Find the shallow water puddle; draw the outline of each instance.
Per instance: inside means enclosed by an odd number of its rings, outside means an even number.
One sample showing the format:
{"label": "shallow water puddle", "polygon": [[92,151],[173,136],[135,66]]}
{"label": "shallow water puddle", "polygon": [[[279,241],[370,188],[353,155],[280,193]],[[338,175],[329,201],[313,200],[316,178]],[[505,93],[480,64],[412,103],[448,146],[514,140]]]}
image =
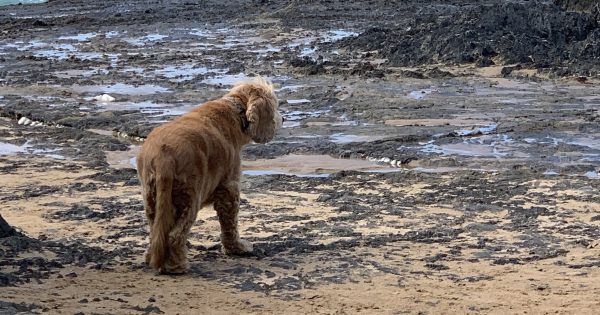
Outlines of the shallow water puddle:
{"label": "shallow water puddle", "polygon": [[207,78],[201,82],[212,85],[216,85],[233,86],[236,82],[250,80],[251,78],[243,73],[238,73],[240,74],[230,75],[232,74],[226,75],[219,75],[211,78]]}
{"label": "shallow water puddle", "polygon": [[[192,110],[198,106],[197,104],[186,103],[180,104],[156,103],[149,101],[142,102],[96,102],[99,106],[95,111],[121,111],[138,110],[142,113],[150,114],[154,117],[175,116],[182,115]],[[85,108],[81,107],[79,108],[83,109]]]}
{"label": "shallow water puddle", "polygon": [[407,96],[412,99],[416,100],[420,100],[424,98],[436,90],[430,89],[422,89],[424,90],[419,90],[410,92]]}
{"label": "shallow water puddle", "polygon": [[370,172],[396,171],[399,169],[392,169],[388,166],[384,165],[379,165],[370,161],[354,159],[339,159],[326,155],[301,155],[291,154],[271,159],[265,159],[253,161],[242,161],[242,168],[247,175],[260,175],[283,174],[299,176],[317,176],[322,177],[339,171],[348,170]]}
{"label": "shallow water puddle", "polygon": [[157,70],[153,71],[158,75],[171,79],[175,82],[181,82],[190,80],[194,79],[194,77],[212,72],[219,74],[223,74],[227,72],[227,69],[210,69],[206,67],[197,67],[191,64],[185,64],[187,65],[173,66],[168,66],[162,69]]}
{"label": "shallow water puddle", "polygon": [[297,104],[310,103],[311,101],[307,99],[289,99],[285,101],[288,103],[286,104]]}
{"label": "shallow water puddle", "polygon": [[329,138],[331,142],[342,144],[356,142],[370,142],[384,139],[385,137],[386,136],[378,135],[354,135],[348,134],[338,133],[330,136]]}
{"label": "shallow water puddle", "polygon": [[109,164],[109,166],[117,169],[128,168],[137,168],[136,163],[136,157],[139,152],[141,147],[138,145],[131,145],[128,150],[124,151],[105,151],[107,163]]}
{"label": "shallow water puddle", "polygon": [[43,156],[55,159],[63,160],[66,159],[63,155],[57,154],[54,152],[59,152],[61,149],[33,149],[31,145],[30,146],[27,142],[20,146],[4,142],[0,142],[0,156],[23,154],[27,154]]}
{"label": "shallow water puddle", "polygon": [[468,133],[465,132],[463,135],[470,135],[480,133],[485,135],[482,136],[468,138],[459,143],[441,144],[436,144],[434,139],[426,143],[421,143],[422,146],[421,151],[427,153],[433,153],[445,155],[456,155],[476,157],[486,157],[505,158],[509,157],[524,158],[529,157],[529,154],[516,150],[515,141],[507,135],[503,134],[493,135],[487,135],[483,132],[494,130],[484,126],[484,130],[475,130],[476,133],[472,130]]}
{"label": "shallow water puddle", "polygon": [[29,146],[26,144],[20,146],[8,143],[2,142],[0,142],[0,155],[13,155],[19,153],[26,153]]}
{"label": "shallow water puddle", "polygon": [[457,126],[478,126],[489,125],[492,121],[487,120],[448,118],[446,119],[396,119],[386,120],[385,123],[386,125],[399,126],[442,126],[446,125]]}
{"label": "shallow water puddle", "polygon": [[60,40],[65,40],[72,41],[83,42],[88,41],[97,36],[98,34],[94,32],[89,32],[91,33],[85,33],[69,36],[62,36],[57,39]]}
{"label": "shallow water puddle", "polygon": [[[383,172],[398,171],[401,169],[393,169],[386,165],[379,165],[370,161],[354,159],[337,159],[327,155],[298,155],[292,154],[270,159],[264,159],[252,161],[242,161],[242,166],[243,174],[250,176],[273,175],[280,174],[304,177],[326,177],[333,173],[344,170],[348,170],[368,172]],[[136,168],[136,157],[140,150],[140,145],[131,145],[128,151],[105,151],[107,162],[112,168]]]}
{"label": "shallow water puddle", "polygon": [[150,34],[145,36],[133,38],[124,38],[123,40],[128,43],[135,46],[143,46],[149,43],[154,43],[159,41],[170,36],[166,35],[156,34]]}
{"label": "shallow water puddle", "polygon": [[149,84],[136,86],[122,83],[118,83],[111,85],[74,85],[71,87],[74,92],[79,93],[111,93],[129,95],[148,95],[158,93],[166,93],[172,91],[167,88],[163,87]]}
{"label": "shallow water puddle", "polygon": [[76,69],[72,70],[69,70],[57,72],[54,73],[55,76],[59,78],[70,79],[68,78],[83,77],[90,77],[96,75],[102,74],[104,75],[109,73],[109,71],[104,69],[95,69],[85,70]]}

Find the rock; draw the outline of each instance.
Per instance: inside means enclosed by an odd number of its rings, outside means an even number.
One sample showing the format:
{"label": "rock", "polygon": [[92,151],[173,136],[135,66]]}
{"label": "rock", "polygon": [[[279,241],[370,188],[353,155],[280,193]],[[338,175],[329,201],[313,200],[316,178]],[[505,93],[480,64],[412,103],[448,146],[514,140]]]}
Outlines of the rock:
{"label": "rock", "polygon": [[15,232],[15,230],[5,221],[1,215],[0,216],[0,238],[10,236],[14,234]]}
{"label": "rock", "polygon": [[115,98],[107,94],[104,94],[94,97],[95,100],[101,102],[111,102],[115,101]]}

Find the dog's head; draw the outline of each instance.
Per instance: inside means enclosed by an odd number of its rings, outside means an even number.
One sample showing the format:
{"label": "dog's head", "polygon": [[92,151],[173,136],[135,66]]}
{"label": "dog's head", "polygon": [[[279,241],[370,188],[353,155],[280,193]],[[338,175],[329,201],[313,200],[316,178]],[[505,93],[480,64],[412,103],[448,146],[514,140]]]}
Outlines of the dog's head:
{"label": "dog's head", "polygon": [[265,79],[259,77],[253,81],[240,83],[235,86],[229,94],[233,94],[244,95],[243,99],[247,99],[246,108],[246,116],[248,123],[248,127],[246,131],[252,140],[257,143],[266,143],[273,139],[277,130],[281,127],[283,121],[282,117],[278,111],[278,101],[274,91],[273,85]]}

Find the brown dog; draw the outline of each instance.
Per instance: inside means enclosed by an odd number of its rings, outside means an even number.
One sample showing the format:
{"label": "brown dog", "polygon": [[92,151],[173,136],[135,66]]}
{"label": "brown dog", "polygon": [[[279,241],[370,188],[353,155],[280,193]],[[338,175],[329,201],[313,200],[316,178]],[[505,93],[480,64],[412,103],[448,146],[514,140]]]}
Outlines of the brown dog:
{"label": "brown dog", "polygon": [[153,130],[146,139],[137,158],[138,173],[141,183],[145,209],[150,228],[150,243],[145,262],[164,273],[183,273],[187,270],[186,244],[189,231],[195,221],[198,210],[206,205],[213,204],[218,216],[221,228],[221,241],[225,254],[241,254],[253,251],[251,243],[240,239],[237,226],[239,203],[239,186],[241,162],[240,154],[241,148],[252,140],[258,143],[265,143],[271,140],[282,123],[282,116],[277,112],[278,102],[273,90],[273,86],[261,77],[252,82],[238,84],[222,98],[208,102],[180,117]]}

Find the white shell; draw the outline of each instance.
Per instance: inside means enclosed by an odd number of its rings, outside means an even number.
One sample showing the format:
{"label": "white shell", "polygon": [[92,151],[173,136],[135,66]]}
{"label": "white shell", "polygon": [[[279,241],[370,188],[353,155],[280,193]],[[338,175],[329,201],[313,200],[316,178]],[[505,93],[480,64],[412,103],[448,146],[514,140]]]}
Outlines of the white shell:
{"label": "white shell", "polygon": [[21,117],[18,121],[19,126],[20,125],[23,125],[24,124],[26,120],[29,120],[25,117]]}
{"label": "white shell", "polygon": [[115,98],[107,94],[104,94],[94,97],[94,99],[100,102],[111,102],[115,101]]}
{"label": "white shell", "polygon": [[397,161],[396,160],[392,160],[390,163],[391,166],[393,167],[397,167]]}
{"label": "white shell", "polygon": [[390,163],[391,159],[387,157],[383,158],[382,157],[381,161],[386,164],[389,163]]}

